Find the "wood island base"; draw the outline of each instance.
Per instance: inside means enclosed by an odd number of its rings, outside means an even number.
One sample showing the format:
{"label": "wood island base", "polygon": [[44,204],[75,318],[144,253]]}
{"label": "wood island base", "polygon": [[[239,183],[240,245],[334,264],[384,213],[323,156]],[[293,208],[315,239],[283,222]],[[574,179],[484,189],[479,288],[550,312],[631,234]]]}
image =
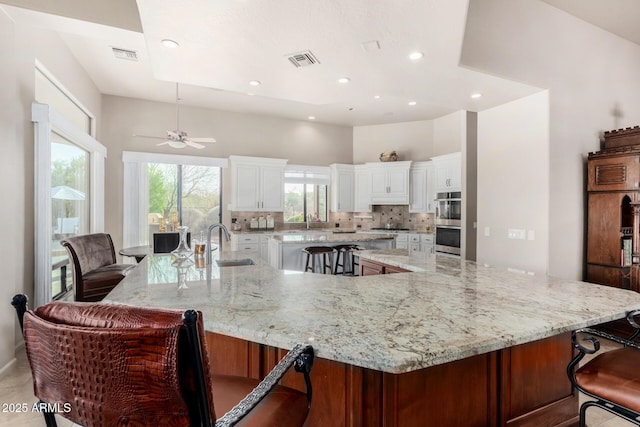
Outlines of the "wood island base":
{"label": "wood island base", "polygon": [[[403,374],[391,374],[316,357],[312,371],[313,399],[307,427],[363,426],[367,427],[460,426],[469,427],[500,426],[564,426],[577,425],[578,413],[578,396],[566,377],[566,367],[573,355],[570,333],[565,334]],[[236,375],[259,379],[263,378],[287,351],[218,334],[207,332],[207,342],[213,373]],[[301,375],[291,371],[283,379],[283,385],[304,391],[304,383]]]}

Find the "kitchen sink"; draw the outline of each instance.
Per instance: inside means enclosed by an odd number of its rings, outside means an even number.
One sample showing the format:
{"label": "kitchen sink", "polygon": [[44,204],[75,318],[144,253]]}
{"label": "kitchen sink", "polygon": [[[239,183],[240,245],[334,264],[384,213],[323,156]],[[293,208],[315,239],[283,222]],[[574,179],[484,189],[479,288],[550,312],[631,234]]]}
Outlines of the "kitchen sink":
{"label": "kitchen sink", "polygon": [[238,266],[253,265],[255,264],[253,260],[251,259],[245,258],[247,259],[236,259],[220,260],[216,260],[217,265],[220,267],[231,267]]}

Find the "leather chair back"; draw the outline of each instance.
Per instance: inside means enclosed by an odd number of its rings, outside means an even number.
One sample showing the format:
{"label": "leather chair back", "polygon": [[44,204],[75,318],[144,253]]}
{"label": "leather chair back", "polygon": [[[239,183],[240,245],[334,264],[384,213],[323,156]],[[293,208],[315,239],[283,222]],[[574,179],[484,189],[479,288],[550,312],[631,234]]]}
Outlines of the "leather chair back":
{"label": "leather chair back", "polygon": [[[180,311],[85,303],[71,303],[55,302],[24,314],[24,336],[27,353],[32,369],[35,395],[42,401],[49,403],[68,404],[68,411],[61,414],[75,423],[90,426],[137,425],[189,426],[201,424],[197,401],[194,369]],[[215,420],[206,345],[200,348],[203,362],[205,386],[211,417]],[[198,315],[197,327],[203,343],[202,315]]]}
{"label": "leather chair back", "polygon": [[97,233],[93,234],[81,235],[67,238],[60,243],[74,253],[73,260],[82,274],[92,271],[104,266],[116,263],[116,259],[115,252],[112,240],[109,234],[103,233]]}

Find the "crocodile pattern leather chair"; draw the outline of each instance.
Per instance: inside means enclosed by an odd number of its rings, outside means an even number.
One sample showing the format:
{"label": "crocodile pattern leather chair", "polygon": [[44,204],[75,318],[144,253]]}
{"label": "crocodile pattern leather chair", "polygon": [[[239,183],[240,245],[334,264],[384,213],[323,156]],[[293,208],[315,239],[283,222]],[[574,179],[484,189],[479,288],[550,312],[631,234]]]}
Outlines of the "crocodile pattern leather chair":
{"label": "crocodile pattern leather chair", "polygon": [[72,262],[75,294],[75,301],[88,302],[101,301],[126,275],[136,265],[124,264],[117,264],[115,252],[112,240],[109,234],[100,233],[70,237],[60,243],[66,248]]}
{"label": "crocodile pattern leather chair", "polygon": [[[60,407],[59,415],[83,426],[237,426],[250,427],[264,426],[298,427],[304,425],[311,403],[310,372],[314,355],[312,347],[300,344],[294,347],[262,381],[230,376],[211,375],[201,313],[191,310],[186,311],[133,307],[113,304],[66,302],[54,302],[31,311],[26,308],[27,296],[15,295],[11,304],[16,308],[24,336],[27,355],[33,376],[34,394],[47,408]],[[277,384],[291,366],[304,375],[307,394]],[[56,426],[54,414],[50,412],[44,414],[48,426]],[[217,410],[225,414],[215,422]]]}
{"label": "crocodile pattern leather chair", "polygon": [[[640,426],[640,372],[638,368],[640,364],[640,345],[633,340],[640,334],[640,325],[635,321],[635,317],[640,315],[640,309],[629,313],[626,318],[635,329],[634,333],[626,339],[621,338],[593,329],[583,329],[576,331],[572,334],[573,346],[579,351],[567,368],[567,374],[574,387],[594,400],[584,401],[580,408],[580,426],[585,427],[585,410],[592,406],[600,408],[618,416],[635,425]],[[588,354],[596,354],[600,349],[600,344],[597,337],[618,343],[622,347],[598,354],[587,362],[579,366],[581,360]],[[582,343],[590,343],[586,347]]]}

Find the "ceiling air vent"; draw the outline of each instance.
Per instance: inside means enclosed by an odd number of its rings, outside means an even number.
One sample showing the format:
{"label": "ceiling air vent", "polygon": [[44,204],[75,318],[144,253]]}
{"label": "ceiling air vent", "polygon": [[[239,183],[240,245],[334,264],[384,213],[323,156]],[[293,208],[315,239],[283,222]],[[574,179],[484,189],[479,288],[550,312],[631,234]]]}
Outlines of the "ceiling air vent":
{"label": "ceiling air vent", "polygon": [[112,50],[116,58],[134,61],[138,61],[138,57],[136,51],[112,47]]}
{"label": "ceiling air vent", "polygon": [[310,51],[305,51],[286,55],[289,61],[297,68],[316,64],[320,64],[318,60]]}

